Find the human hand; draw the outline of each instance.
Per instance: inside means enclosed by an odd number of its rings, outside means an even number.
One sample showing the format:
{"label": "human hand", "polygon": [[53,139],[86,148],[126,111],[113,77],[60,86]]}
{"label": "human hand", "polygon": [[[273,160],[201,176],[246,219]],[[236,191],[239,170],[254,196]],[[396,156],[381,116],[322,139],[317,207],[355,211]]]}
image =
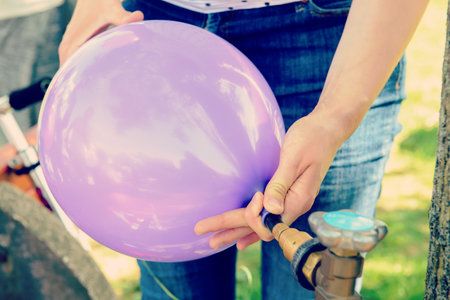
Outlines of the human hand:
{"label": "human hand", "polygon": [[283,221],[289,225],[299,217],[310,209],[319,191],[320,186],[333,159],[341,144],[345,140],[339,126],[335,126],[322,112],[314,112],[299,120],[291,126],[286,134],[281,151],[279,166],[263,193],[256,193],[247,207],[234,210],[202,220],[196,224],[195,231],[198,235],[210,232],[218,232],[210,239],[210,247],[215,248],[237,241],[237,249],[242,250],[261,239],[268,242],[273,239],[271,232],[263,225],[260,214],[263,208],[272,213],[282,215]]}
{"label": "human hand", "polygon": [[108,29],[109,26],[113,25],[117,26],[143,20],[143,15],[141,11],[129,12],[122,7],[121,0],[78,0],[71,19],[64,34],[62,41],[59,47],[60,66],[64,63],[72,53],[88,40],[94,36]]}
{"label": "human hand", "polygon": [[264,195],[260,192],[256,192],[252,199],[246,208],[242,208],[226,212],[219,215],[207,218],[198,222],[194,228],[195,232],[199,235],[211,232],[218,232],[210,238],[210,246],[215,249],[233,242],[237,240],[237,248],[240,250],[244,250],[250,245],[262,239],[269,242],[273,237],[269,230],[267,230],[261,222],[255,224],[255,227],[259,227],[260,236],[249,226],[246,218],[248,214],[250,219],[258,218],[263,208],[263,201]]}

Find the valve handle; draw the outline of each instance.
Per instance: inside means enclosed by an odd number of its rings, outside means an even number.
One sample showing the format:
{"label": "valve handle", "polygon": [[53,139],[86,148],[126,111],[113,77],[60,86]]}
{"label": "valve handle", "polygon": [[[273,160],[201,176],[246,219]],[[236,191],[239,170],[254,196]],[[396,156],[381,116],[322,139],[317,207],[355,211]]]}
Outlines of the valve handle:
{"label": "valve handle", "polygon": [[378,242],[384,238],[387,233],[387,225],[381,221],[372,219],[356,213],[350,210],[341,210],[330,212],[313,212],[308,219],[311,228],[323,245],[329,248],[338,248],[344,250],[351,250],[359,252],[368,252],[374,248]]}

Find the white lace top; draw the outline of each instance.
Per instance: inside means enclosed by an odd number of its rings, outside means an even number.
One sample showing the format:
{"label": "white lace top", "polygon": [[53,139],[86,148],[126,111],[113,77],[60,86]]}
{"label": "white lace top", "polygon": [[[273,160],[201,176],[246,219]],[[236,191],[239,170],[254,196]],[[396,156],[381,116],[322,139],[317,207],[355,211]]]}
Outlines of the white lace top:
{"label": "white lace top", "polygon": [[210,13],[221,12],[230,10],[234,10],[256,8],[267,6],[271,6],[284,4],[299,1],[297,0],[227,0],[229,1],[221,0],[163,0],[165,1],[183,8],[202,13]]}
{"label": "white lace top", "polygon": [[63,3],[63,0],[0,0],[0,20],[5,19],[24,16],[29,15],[36,13],[45,11],[51,8],[57,7]]}

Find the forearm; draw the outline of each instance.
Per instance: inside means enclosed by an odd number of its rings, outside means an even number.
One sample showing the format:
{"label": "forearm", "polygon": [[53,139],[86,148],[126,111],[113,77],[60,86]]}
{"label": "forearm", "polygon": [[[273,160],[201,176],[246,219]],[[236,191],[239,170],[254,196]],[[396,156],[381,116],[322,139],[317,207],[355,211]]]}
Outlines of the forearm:
{"label": "forearm", "polygon": [[328,73],[322,93],[314,113],[318,113],[330,123],[338,132],[338,137],[342,143],[354,132],[379,93],[404,52],[426,8],[428,0],[378,0],[374,1],[368,0],[354,0],[350,11],[344,31]]}

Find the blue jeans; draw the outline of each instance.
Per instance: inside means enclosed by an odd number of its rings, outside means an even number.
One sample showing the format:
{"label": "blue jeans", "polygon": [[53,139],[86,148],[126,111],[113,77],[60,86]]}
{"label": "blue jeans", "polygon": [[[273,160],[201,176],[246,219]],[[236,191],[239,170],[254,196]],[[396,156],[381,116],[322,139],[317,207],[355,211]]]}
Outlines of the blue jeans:
{"label": "blue jeans", "polygon": [[[192,24],[206,29],[222,37],[237,47],[256,65],[270,85],[278,101],[287,129],[299,118],[310,113],[317,104],[330,64],[344,27],[351,1],[312,0],[255,9],[232,11],[210,14],[202,14],[183,9],[161,1],[129,0],[123,4],[127,10],[140,9],[147,19],[157,19],[174,20]],[[380,193],[384,170],[394,137],[400,130],[397,118],[401,103],[405,97],[404,84],[405,63],[402,59],[355,133],[340,148],[321,186],[320,192],[310,212],[300,217],[293,225],[299,229],[310,232],[307,220],[310,213],[317,210],[326,211],[342,209],[353,209],[364,215],[373,216]],[[172,295],[180,299],[233,299],[236,250],[233,246],[224,252],[199,260],[177,263],[138,262],[141,268],[141,286],[144,299],[173,299]],[[304,289],[292,278],[289,263],[284,257],[276,242],[262,243],[262,298],[272,300],[314,299],[313,292]]]}

